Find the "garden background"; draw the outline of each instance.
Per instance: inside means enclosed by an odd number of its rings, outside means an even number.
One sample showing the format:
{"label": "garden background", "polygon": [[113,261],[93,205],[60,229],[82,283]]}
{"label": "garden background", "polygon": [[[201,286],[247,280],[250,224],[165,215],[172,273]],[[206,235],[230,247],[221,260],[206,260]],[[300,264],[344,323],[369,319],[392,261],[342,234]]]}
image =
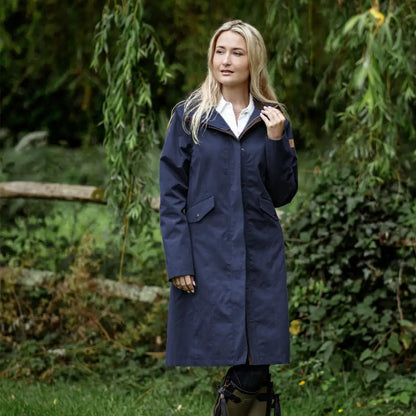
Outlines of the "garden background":
{"label": "garden background", "polygon": [[[280,212],[286,240],[291,329],[292,365],[273,368],[273,381],[281,396],[283,415],[416,415],[416,205],[415,194],[416,0],[335,0],[278,0],[227,2],[215,0],[76,0],[7,0],[0,4],[0,78],[1,100],[0,164],[0,415],[208,415],[224,368],[165,368],[163,361],[165,343],[168,288],[157,211],[158,158],[172,107],[205,78],[207,45],[215,29],[226,20],[240,18],[256,26],[264,36],[269,53],[270,74],[280,100],[285,103],[292,122],[299,156],[300,190],[294,201]],[[40,182],[92,186],[91,202],[12,198],[10,190],[23,183],[35,192]]]}

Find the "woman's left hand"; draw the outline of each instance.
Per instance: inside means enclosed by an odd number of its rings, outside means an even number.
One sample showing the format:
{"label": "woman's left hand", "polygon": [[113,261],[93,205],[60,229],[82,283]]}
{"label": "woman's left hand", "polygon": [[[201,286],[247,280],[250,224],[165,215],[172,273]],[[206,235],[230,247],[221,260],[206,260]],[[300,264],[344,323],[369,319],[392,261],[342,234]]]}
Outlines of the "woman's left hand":
{"label": "woman's left hand", "polygon": [[282,137],[284,128],[285,118],[282,112],[278,109],[270,106],[265,106],[261,112],[260,116],[266,125],[268,138],[272,140],[278,140]]}
{"label": "woman's left hand", "polygon": [[188,293],[192,293],[192,295],[195,291],[195,287],[196,285],[194,277],[190,275],[184,275],[182,276],[178,276],[172,279],[172,282],[175,287]]}

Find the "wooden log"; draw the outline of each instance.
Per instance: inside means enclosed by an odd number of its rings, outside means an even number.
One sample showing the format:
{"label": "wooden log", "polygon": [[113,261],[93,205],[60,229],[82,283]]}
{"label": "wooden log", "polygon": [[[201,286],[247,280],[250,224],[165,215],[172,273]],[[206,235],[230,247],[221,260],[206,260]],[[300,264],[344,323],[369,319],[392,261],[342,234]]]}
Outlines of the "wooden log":
{"label": "wooden log", "polygon": [[92,186],[74,185],[51,183],[44,183],[17,181],[13,182],[6,182],[0,183],[0,198],[34,198],[54,200],[64,200],[73,201],[90,202],[102,204],[106,203],[104,196],[104,189]]}
{"label": "wooden log", "polygon": [[[77,185],[73,185],[54,183],[44,183],[21,181],[15,181],[0,183],[0,198],[34,198],[52,200],[61,200],[86,202],[102,204],[106,204],[104,193],[104,189],[92,186]],[[159,197],[155,198],[149,197],[150,205],[153,210],[159,211],[160,201]]]}
{"label": "wooden log", "polygon": [[[81,284],[86,284],[87,290],[98,293],[104,297],[117,297],[145,303],[152,303],[157,300],[163,298],[167,298],[169,294],[169,288],[156,286],[140,286],[132,283],[128,283],[102,278],[92,278]],[[35,287],[50,286],[65,277],[50,271],[46,271],[31,269],[14,269],[7,267],[0,267],[0,281],[12,281],[19,285],[29,287]]]}
{"label": "wooden log", "polygon": [[126,283],[108,279],[93,278],[90,282],[89,289],[96,292],[105,297],[117,297],[131,300],[146,303],[152,303],[158,299],[167,298],[169,293],[169,289],[156,286],[140,286],[129,283]]}

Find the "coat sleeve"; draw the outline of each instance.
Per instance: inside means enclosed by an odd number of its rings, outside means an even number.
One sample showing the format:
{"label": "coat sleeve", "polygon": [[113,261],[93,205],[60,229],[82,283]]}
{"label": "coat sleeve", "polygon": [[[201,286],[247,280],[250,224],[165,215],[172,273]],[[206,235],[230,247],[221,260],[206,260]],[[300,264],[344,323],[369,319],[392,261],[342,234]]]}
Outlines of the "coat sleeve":
{"label": "coat sleeve", "polygon": [[296,193],[298,188],[297,159],[290,122],[286,119],[282,138],[278,140],[267,139],[266,148],[267,175],[266,180],[266,187],[269,192],[275,207],[280,207],[290,202]]}
{"label": "coat sleeve", "polygon": [[189,135],[184,132],[181,117],[177,109],[172,118],[160,158],[160,175],[159,179],[160,191],[160,223],[165,254],[167,272],[169,280],[177,276],[186,275],[194,275],[194,271],[191,240],[185,212],[188,192],[190,159],[193,142]]}

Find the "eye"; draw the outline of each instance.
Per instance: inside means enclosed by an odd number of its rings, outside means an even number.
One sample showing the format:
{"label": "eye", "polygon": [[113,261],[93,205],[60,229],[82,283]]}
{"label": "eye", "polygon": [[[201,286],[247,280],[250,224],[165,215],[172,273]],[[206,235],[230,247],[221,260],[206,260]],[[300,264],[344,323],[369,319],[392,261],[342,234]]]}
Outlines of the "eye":
{"label": "eye", "polygon": [[234,55],[238,56],[242,56],[244,54],[242,52],[236,51],[235,50]]}
{"label": "eye", "polygon": [[214,52],[217,54],[223,54],[223,50],[222,49],[218,49]]}

